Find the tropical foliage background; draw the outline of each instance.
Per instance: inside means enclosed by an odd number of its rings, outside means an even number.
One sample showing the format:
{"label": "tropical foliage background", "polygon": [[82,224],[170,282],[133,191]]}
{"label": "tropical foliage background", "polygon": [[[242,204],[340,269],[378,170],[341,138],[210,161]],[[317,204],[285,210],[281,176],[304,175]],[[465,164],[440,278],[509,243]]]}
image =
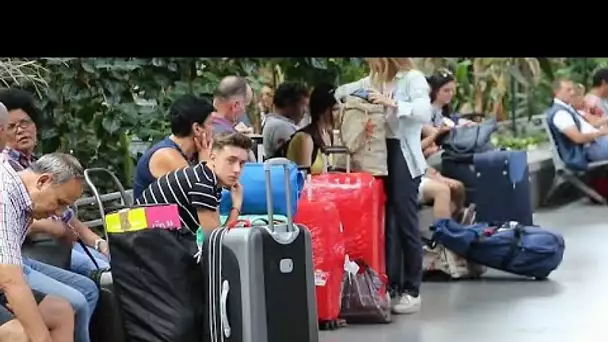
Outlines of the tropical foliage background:
{"label": "tropical foliage background", "polygon": [[[165,135],[168,129],[163,115],[172,99],[185,93],[211,94],[222,77],[231,74],[246,75],[255,90],[259,90],[265,83],[275,85],[285,80],[300,81],[312,86],[319,81],[330,81],[339,84],[353,81],[366,75],[368,71],[361,58],[122,58],[46,58],[34,59],[0,58],[0,87],[21,87],[33,91],[37,96],[43,109],[43,116],[39,126],[41,137],[40,152],[69,151],[79,158],[86,167],[106,167],[116,173],[126,186],[131,185],[135,159],[129,149],[134,140],[148,141]],[[449,67],[458,79],[458,90],[454,107],[463,112],[471,111],[487,113],[503,120],[515,117],[530,117],[543,111],[551,97],[550,84],[557,77],[567,77],[588,86],[593,71],[608,64],[608,58],[485,58],[465,57],[461,58],[418,58],[417,65],[428,74],[441,67]],[[526,143],[519,141],[512,144],[519,146]],[[254,105],[249,113],[255,115]],[[519,139],[536,139],[528,136]]]}

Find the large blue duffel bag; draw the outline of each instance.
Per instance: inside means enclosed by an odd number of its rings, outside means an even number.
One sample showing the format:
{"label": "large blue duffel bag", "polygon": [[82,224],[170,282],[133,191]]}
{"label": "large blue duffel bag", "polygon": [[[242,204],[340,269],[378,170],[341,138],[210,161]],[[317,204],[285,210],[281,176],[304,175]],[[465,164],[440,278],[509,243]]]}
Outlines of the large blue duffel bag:
{"label": "large blue duffel bag", "polygon": [[[243,169],[239,180],[243,189],[243,201],[241,209],[241,214],[246,215],[260,215],[268,213],[266,202],[266,185],[264,169],[264,163],[246,163]],[[284,165],[271,165],[271,188],[274,207],[273,208],[275,215],[287,215],[284,169]],[[297,202],[304,186],[305,178],[295,163],[289,161],[288,171],[291,193],[291,213],[295,216],[297,209]],[[230,193],[228,190],[223,190],[220,205],[220,215],[228,215],[232,205]]]}
{"label": "large blue duffel bag", "polygon": [[440,243],[448,249],[470,261],[493,268],[520,275],[542,279],[547,278],[551,272],[559,266],[563,258],[565,243],[562,236],[536,226],[524,226],[516,222],[510,222],[499,224],[480,223],[468,226],[464,226],[453,220],[439,219],[431,227],[433,234],[430,244]]}

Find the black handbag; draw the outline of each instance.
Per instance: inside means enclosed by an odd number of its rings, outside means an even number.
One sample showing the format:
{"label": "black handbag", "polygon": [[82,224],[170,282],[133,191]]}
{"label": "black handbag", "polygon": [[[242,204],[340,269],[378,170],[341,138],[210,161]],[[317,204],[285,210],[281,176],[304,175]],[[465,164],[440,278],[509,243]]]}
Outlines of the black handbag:
{"label": "black handbag", "polygon": [[490,150],[494,148],[491,143],[491,136],[498,128],[495,117],[474,125],[454,127],[443,141],[442,144],[443,149],[450,154],[471,154],[483,152]]}

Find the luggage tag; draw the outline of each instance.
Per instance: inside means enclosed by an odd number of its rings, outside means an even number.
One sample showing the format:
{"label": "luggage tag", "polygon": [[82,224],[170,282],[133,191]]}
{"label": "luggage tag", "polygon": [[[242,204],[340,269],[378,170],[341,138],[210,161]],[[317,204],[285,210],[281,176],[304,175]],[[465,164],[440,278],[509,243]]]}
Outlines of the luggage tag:
{"label": "luggage tag", "polygon": [[196,238],[197,252],[194,256],[198,265],[200,262],[202,258],[202,249],[205,238],[205,235],[203,230],[202,227],[199,227],[196,232]]}

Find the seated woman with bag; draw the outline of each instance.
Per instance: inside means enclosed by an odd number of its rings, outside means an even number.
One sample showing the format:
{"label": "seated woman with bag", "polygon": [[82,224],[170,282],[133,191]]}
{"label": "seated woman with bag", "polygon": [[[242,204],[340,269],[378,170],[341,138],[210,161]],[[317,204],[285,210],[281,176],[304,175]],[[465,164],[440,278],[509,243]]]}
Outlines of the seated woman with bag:
{"label": "seated woman with bag", "polygon": [[311,174],[319,174],[323,172],[325,166],[322,151],[323,148],[331,145],[331,133],[333,125],[333,112],[339,110],[338,104],[334,96],[334,87],[328,84],[320,84],[314,88],[309,100],[310,116],[310,123],[293,134],[289,141],[282,146],[284,155],[289,159],[293,161],[299,166],[306,167],[311,167]]}
{"label": "seated woman with bag", "polygon": [[452,106],[450,105],[456,90],[456,79],[450,71],[444,68],[441,68],[434,74],[426,79],[431,89],[430,96],[433,110],[432,115],[432,122],[434,127],[446,126],[451,127],[474,125],[475,122],[461,117],[453,112]]}

